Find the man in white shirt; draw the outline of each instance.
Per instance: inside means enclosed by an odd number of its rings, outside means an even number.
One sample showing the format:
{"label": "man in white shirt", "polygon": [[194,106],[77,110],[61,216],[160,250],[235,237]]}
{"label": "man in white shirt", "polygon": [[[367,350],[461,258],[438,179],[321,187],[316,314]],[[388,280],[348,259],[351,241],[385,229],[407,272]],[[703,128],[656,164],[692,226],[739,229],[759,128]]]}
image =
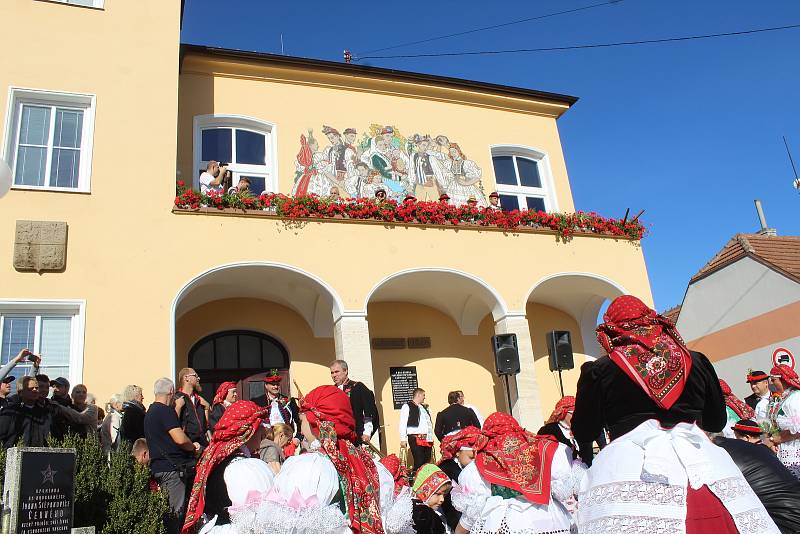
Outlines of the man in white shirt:
{"label": "man in white shirt", "polygon": [[412,394],[412,401],[408,402],[402,406],[400,413],[399,431],[401,444],[401,448],[409,447],[414,461],[413,473],[423,465],[430,462],[433,444],[433,427],[427,407],[423,404],[425,400],[425,391],[420,388],[415,388]]}
{"label": "man in white shirt", "polygon": [[223,191],[222,180],[224,176],[224,172],[217,161],[213,160],[210,160],[207,165],[206,171],[201,174],[199,179],[201,194],[208,194],[212,192],[216,192],[220,193]]}

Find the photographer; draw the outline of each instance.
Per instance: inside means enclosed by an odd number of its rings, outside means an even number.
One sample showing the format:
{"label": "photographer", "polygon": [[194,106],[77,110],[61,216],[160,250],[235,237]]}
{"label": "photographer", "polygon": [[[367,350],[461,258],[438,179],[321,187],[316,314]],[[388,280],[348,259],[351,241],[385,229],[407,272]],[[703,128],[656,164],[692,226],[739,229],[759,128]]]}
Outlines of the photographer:
{"label": "photographer", "polygon": [[16,378],[10,375],[11,371],[20,363],[27,360],[33,363],[32,367],[26,375],[34,376],[38,373],[41,360],[40,356],[34,355],[28,348],[23,348],[18,354],[0,369],[0,408],[4,407],[10,402],[16,399],[16,395],[10,395],[11,386],[10,385]]}
{"label": "photographer", "polygon": [[199,443],[193,443],[182,430],[177,414],[171,405],[175,392],[173,381],[165,377],[155,381],[154,390],[155,401],[150,405],[144,420],[144,431],[150,454],[150,469],[155,479],[168,495],[170,514],[166,522],[168,534],[178,533],[182,524],[186,505],[187,491],[191,486],[194,475],[195,458],[200,448]]}
{"label": "photographer", "polygon": [[41,447],[46,446],[52,420],[52,412],[47,406],[39,402],[39,384],[35,377],[26,375],[17,380],[18,393],[0,412],[0,446],[6,448],[15,446],[21,440],[23,446],[32,447]]}
{"label": "photographer", "polygon": [[220,163],[214,160],[210,160],[207,165],[206,171],[201,174],[199,178],[201,194],[217,193],[221,193],[225,191],[225,184],[223,183],[225,179],[230,173],[227,169],[227,165],[225,164],[220,165]]}

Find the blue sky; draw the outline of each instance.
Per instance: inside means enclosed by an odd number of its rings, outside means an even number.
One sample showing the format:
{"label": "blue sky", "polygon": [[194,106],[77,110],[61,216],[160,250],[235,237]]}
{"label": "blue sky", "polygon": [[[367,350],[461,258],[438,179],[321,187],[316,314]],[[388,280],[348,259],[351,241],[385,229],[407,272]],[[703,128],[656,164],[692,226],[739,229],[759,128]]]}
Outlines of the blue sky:
{"label": "blue sky", "polygon": [[[558,121],[577,209],[621,217],[629,206],[634,214],[642,208],[650,233],[643,243],[655,301],[659,311],[681,302],[689,278],[736,233],[756,231],[759,226],[752,200],[762,199],[769,225],[783,235],[800,235],[800,195],[791,187],[793,177],[781,136],[785,134],[800,166],[800,29],[699,41],[631,47],[490,56],[368,60],[370,65],[506,84],[574,95],[582,99]],[[339,61],[345,48],[358,56],[369,50],[591,4],[598,0],[386,2],[270,2],[263,0],[187,0],[182,42],[279,53],[282,33],[286,54]],[[623,0],[618,3],[558,17],[387,51],[381,54],[420,53],[543,47],[647,39],[724,32],[800,23],[800,3],[793,0],[706,0]]]}

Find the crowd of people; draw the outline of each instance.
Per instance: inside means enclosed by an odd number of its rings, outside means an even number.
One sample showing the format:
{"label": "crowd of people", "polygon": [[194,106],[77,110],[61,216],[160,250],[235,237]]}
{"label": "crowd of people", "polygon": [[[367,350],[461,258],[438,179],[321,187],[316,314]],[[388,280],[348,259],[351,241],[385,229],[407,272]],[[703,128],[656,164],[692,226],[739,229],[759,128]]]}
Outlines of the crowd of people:
{"label": "crowd of people", "polygon": [[[432,418],[425,401],[425,391],[418,387],[400,410],[400,454],[382,457],[371,443],[381,427],[374,395],[364,384],[350,379],[346,361],[336,360],[330,366],[332,385],[322,385],[295,399],[281,393],[281,375],[276,369],[265,374],[263,395],[240,401],[236,382],[222,382],[210,403],[202,397],[199,373],[189,368],[179,370],[177,384],[165,377],[154,382],[154,402],[145,410],[142,388],[132,385],[111,399],[104,415],[81,384],[71,388],[67,380],[37,374],[41,358],[25,350],[0,370],[0,438],[5,446],[43,446],[49,436],[96,433],[107,450],[129,442],[134,459],[151,470],[153,490],[166,492],[171,512],[165,522],[168,533],[398,533],[475,534],[646,533],[800,533],[800,379],[791,367],[777,364],[769,373],[750,370],[745,377],[754,394],[742,400],[735,396],[704,355],[687,349],[671,322],[631,296],[622,296],[610,305],[596,334],[607,355],[583,365],[575,394],[559,399],[545,425],[535,433],[522,428],[514,417],[497,411],[484,420],[476,408],[467,404],[462,391],[449,392],[447,407]],[[9,371],[26,358],[32,362],[33,375],[18,378],[18,393],[9,397]],[[440,441],[441,460],[434,460],[434,437]]]}

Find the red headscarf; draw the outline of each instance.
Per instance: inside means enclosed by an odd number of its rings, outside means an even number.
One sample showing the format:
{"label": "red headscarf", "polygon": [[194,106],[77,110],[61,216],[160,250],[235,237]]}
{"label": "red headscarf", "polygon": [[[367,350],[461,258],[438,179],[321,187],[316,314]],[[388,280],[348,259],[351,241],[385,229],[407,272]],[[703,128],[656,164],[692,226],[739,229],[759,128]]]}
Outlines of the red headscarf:
{"label": "red headscarf", "polygon": [[784,364],[780,364],[772,368],[770,372],[771,375],[780,376],[783,381],[790,386],[796,389],[800,389],[800,380],[797,373],[790,367]]}
{"label": "red headscarf", "polygon": [[682,393],[692,366],[691,355],[670,320],[658,314],[634,296],[626,295],[614,299],[603,317],[605,322],[597,327],[597,338],[613,362],[630,378],[639,385],[661,409],[670,409]]}
{"label": "red headscarf", "polygon": [[355,434],[355,423],[349,397],[336,386],[327,385],[315,388],[304,397],[300,407],[312,428],[318,430],[321,444],[320,452],[328,457],[335,467],[343,484],[343,495],[346,500],[351,530],[356,533],[383,534],[378,498],[379,479],[376,466],[370,455],[363,448],[354,446]]}
{"label": "red headscarf", "polygon": [[514,418],[506,414],[496,412],[487,418],[483,427],[482,436],[477,440],[475,463],[482,477],[491,484],[496,484],[513,490],[520,493],[529,501],[535,504],[547,504],[550,499],[551,467],[552,460],[559,443],[551,436],[537,436],[523,429]]}
{"label": "red headscarf", "polygon": [[477,442],[481,435],[481,430],[474,426],[468,426],[455,433],[444,437],[441,443],[441,448],[442,460],[447,460],[453,458],[457,452],[461,450],[462,447],[474,450]]}
{"label": "red headscarf", "polygon": [[395,495],[397,495],[403,487],[410,486],[407,477],[407,468],[401,465],[400,459],[395,454],[391,454],[379,460],[383,464],[392,475],[394,479],[394,487]]}
{"label": "red headscarf", "polygon": [[722,379],[718,380],[724,396],[725,404],[735,412],[740,419],[750,419],[754,417],[755,413],[753,409],[733,394],[731,389],[727,382]]}
{"label": "red headscarf", "polygon": [[547,421],[547,424],[560,422],[565,418],[568,412],[574,410],[576,401],[574,396],[564,396],[557,402],[553,411]]}
{"label": "red headscarf", "polygon": [[218,388],[212,403],[212,406],[223,403],[229,391],[237,388],[236,382],[226,381],[221,384]]}
{"label": "red headscarf", "polygon": [[204,451],[197,465],[195,478],[193,483],[185,520],[181,534],[190,534],[195,532],[197,524],[202,516],[205,504],[205,495],[207,479],[215,467],[242,447],[252,435],[254,431],[268,415],[268,407],[260,407],[251,401],[241,400],[232,404],[225,411],[215,428],[210,444]]}

